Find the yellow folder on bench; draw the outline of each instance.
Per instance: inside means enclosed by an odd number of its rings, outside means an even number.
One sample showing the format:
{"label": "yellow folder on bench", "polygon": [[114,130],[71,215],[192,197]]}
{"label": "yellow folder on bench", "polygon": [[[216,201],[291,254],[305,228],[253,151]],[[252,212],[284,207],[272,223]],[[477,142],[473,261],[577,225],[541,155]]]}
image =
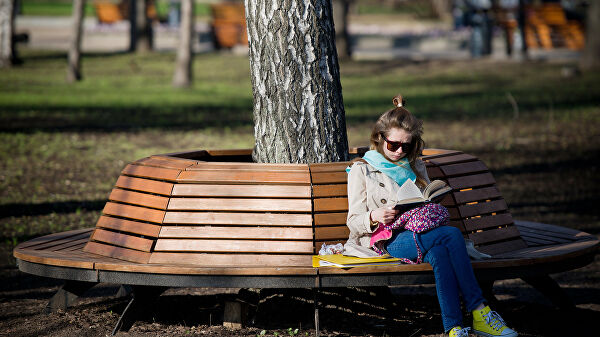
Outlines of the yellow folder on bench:
{"label": "yellow folder on bench", "polygon": [[396,264],[401,264],[400,259],[386,255],[378,257],[366,258],[347,256],[340,254],[334,254],[330,255],[313,255],[312,262],[313,267],[319,267],[330,266],[344,268],[367,266],[374,266]]}

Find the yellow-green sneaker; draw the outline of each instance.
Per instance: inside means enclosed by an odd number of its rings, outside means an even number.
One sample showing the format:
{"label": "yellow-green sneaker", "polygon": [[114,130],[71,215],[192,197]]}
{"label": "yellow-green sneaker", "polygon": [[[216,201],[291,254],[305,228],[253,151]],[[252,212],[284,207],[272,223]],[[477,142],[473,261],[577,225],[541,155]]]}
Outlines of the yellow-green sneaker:
{"label": "yellow-green sneaker", "polygon": [[469,335],[469,330],[472,328],[466,327],[468,328],[463,328],[459,326],[456,326],[449,331],[449,337],[468,337]]}
{"label": "yellow-green sneaker", "polygon": [[483,309],[472,311],[473,317],[473,333],[480,336],[490,337],[494,337],[498,336],[503,337],[515,337],[519,335],[513,330],[507,327],[506,324],[497,312],[491,310],[489,306],[485,306]]}

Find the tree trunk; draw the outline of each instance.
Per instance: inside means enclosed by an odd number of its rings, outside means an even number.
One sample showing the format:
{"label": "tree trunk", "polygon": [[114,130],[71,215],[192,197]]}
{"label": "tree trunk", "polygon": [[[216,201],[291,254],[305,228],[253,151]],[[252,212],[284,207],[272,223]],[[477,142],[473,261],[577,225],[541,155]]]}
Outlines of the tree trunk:
{"label": "tree trunk", "polygon": [[449,1],[447,0],[430,0],[433,11],[434,11],[437,18],[444,20],[450,20],[452,16],[451,9],[451,5]]}
{"label": "tree trunk", "polygon": [[181,18],[179,44],[177,53],[176,66],[173,81],[173,85],[176,87],[190,87],[192,80],[192,40],[194,23],[193,12],[194,0],[181,0]]}
{"label": "tree trunk", "polygon": [[600,1],[590,1],[587,9],[586,28],[585,46],[580,61],[580,68],[583,70],[588,70],[600,68],[600,37],[598,33],[600,30]]}
{"label": "tree trunk", "polygon": [[129,11],[130,21],[130,46],[129,51],[132,52],[138,51],[145,52],[153,49],[153,34],[151,22],[147,16],[148,0],[131,0],[131,3]]}
{"label": "tree trunk", "polygon": [[279,1],[259,0],[245,0],[246,12],[250,49],[250,62],[254,101],[255,143],[253,157],[256,162],[285,163],[305,163],[342,161],[348,159],[348,150],[344,111],[335,41],[335,34],[332,15],[331,0],[283,0]]}
{"label": "tree trunk", "polygon": [[14,10],[15,0],[0,0],[0,68],[12,66],[15,59],[14,40],[13,36],[14,34],[15,8]]}
{"label": "tree trunk", "polygon": [[351,0],[332,0],[333,8],[333,14],[335,27],[336,37],[336,43],[339,59],[351,57],[351,46],[348,31],[348,21],[349,9]]}
{"label": "tree trunk", "polygon": [[67,80],[70,83],[81,80],[80,58],[81,50],[82,28],[83,18],[84,14],[85,0],[73,0],[73,11],[72,34],[69,49],[68,57]]}

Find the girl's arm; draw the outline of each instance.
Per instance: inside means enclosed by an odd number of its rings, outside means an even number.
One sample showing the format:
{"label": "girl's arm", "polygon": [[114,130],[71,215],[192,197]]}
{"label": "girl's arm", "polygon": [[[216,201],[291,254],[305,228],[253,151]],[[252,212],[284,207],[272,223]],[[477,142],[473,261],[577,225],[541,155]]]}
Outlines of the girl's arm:
{"label": "girl's arm", "polygon": [[370,214],[371,213],[367,205],[367,196],[365,172],[365,167],[361,164],[354,164],[351,168],[348,178],[348,199],[349,205],[347,221],[347,225],[351,231],[361,234],[373,233],[371,225]]}

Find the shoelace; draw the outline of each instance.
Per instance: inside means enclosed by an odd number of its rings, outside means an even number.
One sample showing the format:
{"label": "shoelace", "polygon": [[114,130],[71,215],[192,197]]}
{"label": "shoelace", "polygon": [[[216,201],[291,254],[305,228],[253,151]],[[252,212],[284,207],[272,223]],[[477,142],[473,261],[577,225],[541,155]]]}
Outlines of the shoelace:
{"label": "shoelace", "polygon": [[472,329],[469,327],[465,327],[467,328],[463,328],[457,331],[456,332],[455,337],[469,337],[469,331]]}
{"label": "shoelace", "polygon": [[492,328],[497,331],[498,331],[507,324],[505,324],[505,323],[498,313],[494,311],[491,311],[486,314],[482,316],[486,319],[486,323]]}

